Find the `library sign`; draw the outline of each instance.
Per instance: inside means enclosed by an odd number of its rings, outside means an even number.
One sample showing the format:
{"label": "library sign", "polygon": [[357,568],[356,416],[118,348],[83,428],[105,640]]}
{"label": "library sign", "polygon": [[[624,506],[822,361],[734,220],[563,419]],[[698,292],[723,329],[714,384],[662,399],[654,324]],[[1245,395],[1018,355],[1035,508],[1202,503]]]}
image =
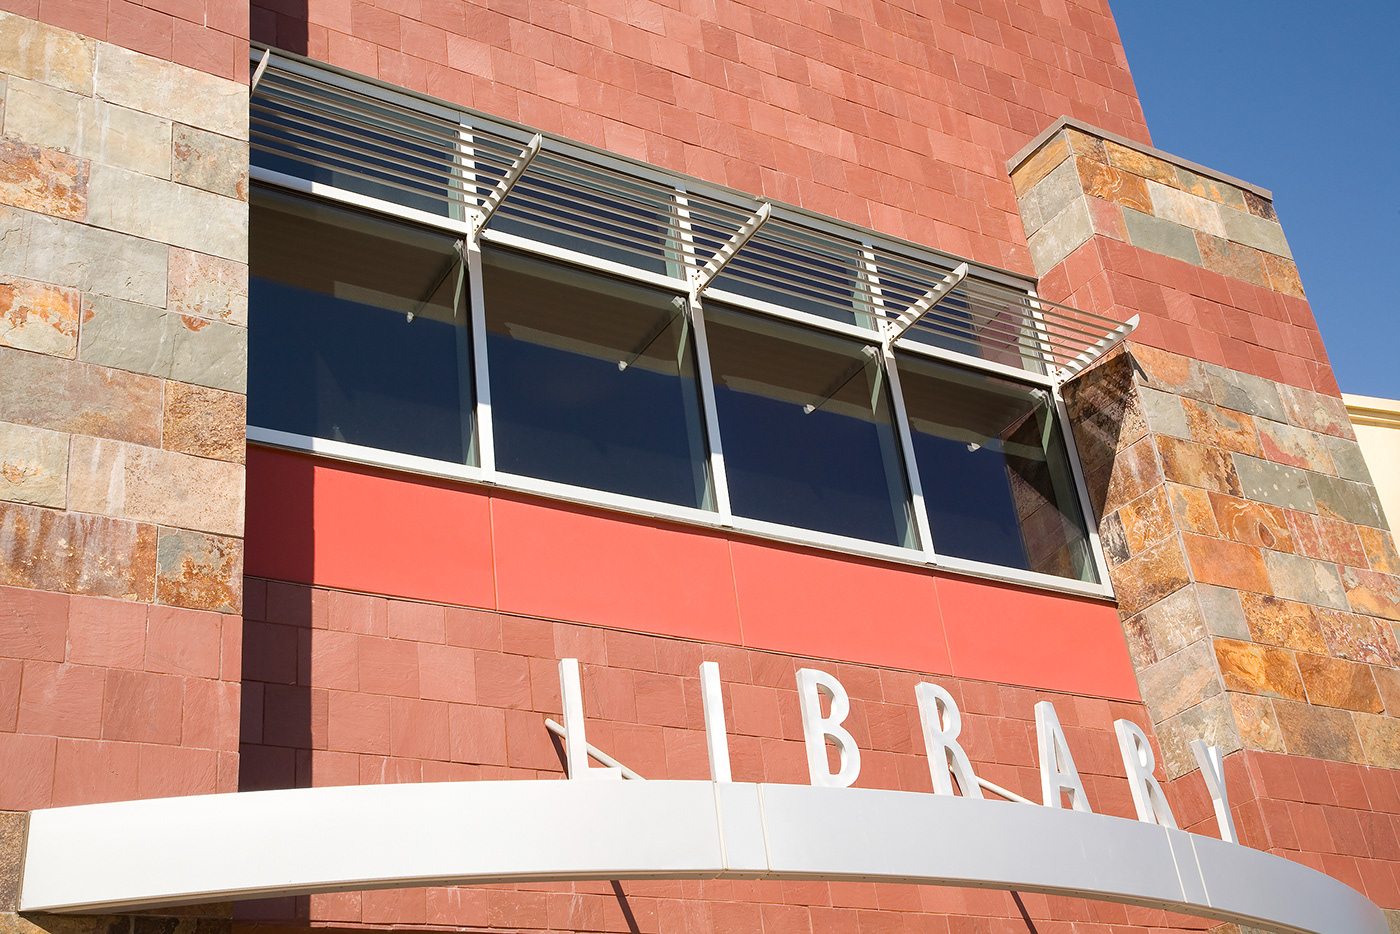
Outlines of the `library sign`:
{"label": "library sign", "polygon": [[[1200,742],[1192,745],[1215,807],[1220,839],[1180,831],[1155,778],[1148,739],[1134,723],[1120,719],[1114,726],[1138,819],[1093,814],[1051,702],[1035,705],[1042,799],[1038,806],[978,778],[959,742],[960,715],[952,695],[932,682],[914,688],[934,794],[851,788],[860,771],[860,750],[843,724],[852,702],[837,678],[816,669],[801,669],[797,681],[811,785],[754,784],[731,781],[718,667],[709,661],[700,670],[711,781],[627,781],[619,764],[592,766],[586,732],[578,661],[559,662],[568,781],[526,780],[311,788],[133,801],[31,811],[20,903],[21,911],[112,912],[203,902],[362,889],[482,883],[646,879],[787,879],[869,881],[977,887],[1083,897],[1157,908],[1281,931],[1314,934],[1389,934],[1384,913],[1360,893],[1328,875],[1236,843],[1219,751]],[[984,799],[983,789],[1024,803]],[[840,766],[832,772],[827,748],[834,746]]]}

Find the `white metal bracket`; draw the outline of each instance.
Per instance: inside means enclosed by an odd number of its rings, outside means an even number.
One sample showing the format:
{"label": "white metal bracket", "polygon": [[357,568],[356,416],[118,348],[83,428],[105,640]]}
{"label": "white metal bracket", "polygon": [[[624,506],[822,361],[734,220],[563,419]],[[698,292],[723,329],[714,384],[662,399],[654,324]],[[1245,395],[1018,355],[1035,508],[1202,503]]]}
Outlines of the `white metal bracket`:
{"label": "white metal bracket", "polygon": [[704,292],[732,259],[771,217],[772,204],[765,201],[724,246],[713,255],[703,268],[691,271],[690,278],[692,297],[697,298]]}
{"label": "white metal bracket", "polygon": [[249,97],[253,95],[260,80],[267,69],[272,57],[272,50],[269,48],[264,50],[262,55],[251,79],[249,89]]}
{"label": "white metal bracket", "polygon": [[[642,776],[624,765],[611,756],[589,743],[586,747],[587,754],[602,765],[619,769],[624,779],[633,780],[644,780]],[[566,734],[563,726],[551,718],[546,718],[545,725],[550,732],[563,738]]]}
{"label": "white metal bracket", "polygon": [[542,134],[537,133],[516,158],[510,167],[495,187],[471,217],[473,243],[478,240],[481,232],[514,186],[541,150],[543,141]]}
{"label": "white metal bracket", "polygon": [[884,336],[887,344],[891,345],[953,291],[968,276],[970,266],[964,261],[917,301],[894,319],[884,324]]}
{"label": "white metal bracket", "polygon": [[1087,348],[1066,365],[1058,368],[1060,383],[1066,382],[1095,361],[1109,348],[1124,338],[1138,326],[1139,316],[1135,315],[1116,327]]}

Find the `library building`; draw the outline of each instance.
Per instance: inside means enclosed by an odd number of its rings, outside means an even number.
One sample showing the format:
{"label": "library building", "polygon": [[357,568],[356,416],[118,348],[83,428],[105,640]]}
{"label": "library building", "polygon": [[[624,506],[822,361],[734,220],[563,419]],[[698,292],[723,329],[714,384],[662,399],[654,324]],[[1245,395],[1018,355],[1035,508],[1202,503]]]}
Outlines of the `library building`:
{"label": "library building", "polygon": [[0,934],[1170,934],[1393,934],[1400,926],[1400,559],[1386,516],[1400,514],[1400,402],[1341,395],[1269,189],[1154,148],[1108,0],[0,0]]}

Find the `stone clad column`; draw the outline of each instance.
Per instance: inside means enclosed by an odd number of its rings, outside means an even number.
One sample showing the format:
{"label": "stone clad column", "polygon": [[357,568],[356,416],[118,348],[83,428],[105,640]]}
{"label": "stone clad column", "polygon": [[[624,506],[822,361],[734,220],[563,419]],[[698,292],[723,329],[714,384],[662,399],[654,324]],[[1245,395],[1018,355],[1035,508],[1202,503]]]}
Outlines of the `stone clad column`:
{"label": "stone clad column", "polygon": [[1299,828],[1322,819],[1307,808],[1340,805],[1341,789],[1391,781],[1381,770],[1400,769],[1399,560],[1268,192],[1073,121],[1060,121],[1009,166],[1045,296],[1121,320],[1138,313],[1143,324],[1123,347],[1066,387],[1067,401],[1141,690],[1154,719],[1169,778],[1195,770],[1188,741],[1203,737],[1230,752],[1232,796],[1247,843],[1301,858],[1359,885],[1371,853],[1336,830],[1325,845]]}
{"label": "stone clad column", "polygon": [[[152,796],[236,791],[242,586],[247,262],[247,84],[221,77],[10,13],[0,13],[0,89],[3,93],[3,136],[0,140],[0,774],[0,812]],[[208,32],[209,48],[234,48],[233,36]]]}

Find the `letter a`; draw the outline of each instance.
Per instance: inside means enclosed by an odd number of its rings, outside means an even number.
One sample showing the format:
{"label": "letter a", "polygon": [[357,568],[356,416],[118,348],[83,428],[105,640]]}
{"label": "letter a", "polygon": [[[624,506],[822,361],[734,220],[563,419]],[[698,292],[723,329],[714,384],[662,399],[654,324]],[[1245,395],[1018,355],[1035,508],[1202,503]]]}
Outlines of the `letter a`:
{"label": "letter a", "polygon": [[940,794],[955,794],[949,773],[956,778],[963,797],[981,798],[982,794],[968,757],[957,741],[961,726],[960,713],[952,696],[942,686],[924,682],[916,685],[915,692],[934,791]]}
{"label": "letter a", "polygon": [[1078,811],[1091,812],[1083,786],[1076,769],[1052,703],[1048,701],[1041,701],[1034,706],[1036,723],[1043,801],[1045,807],[1062,808],[1061,792],[1069,793],[1072,808]]}
{"label": "letter a", "polygon": [[[859,775],[860,753],[851,734],[840,725],[849,712],[849,697],[843,686],[832,676],[817,670],[804,668],[797,672],[798,692],[811,784],[815,786],[836,787],[849,787]],[[830,774],[825,743],[830,739],[840,754],[840,767],[836,774]],[[828,697],[831,713],[826,717],[821,716],[820,696]]]}

